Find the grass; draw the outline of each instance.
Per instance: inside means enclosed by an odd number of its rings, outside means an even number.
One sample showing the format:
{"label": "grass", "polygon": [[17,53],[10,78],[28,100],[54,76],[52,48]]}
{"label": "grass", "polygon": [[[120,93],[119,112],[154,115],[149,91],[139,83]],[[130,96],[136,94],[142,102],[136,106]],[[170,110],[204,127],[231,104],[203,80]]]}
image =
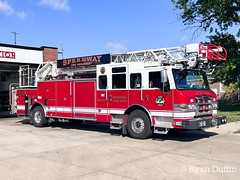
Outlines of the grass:
{"label": "grass", "polygon": [[219,108],[218,106],[218,115],[221,116],[226,116],[227,118],[227,122],[229,122],[240,121],[240,101],[219,101],[218,104]]}
{"label": "grass", "polygon": [[239,130],[234,133],[240,133],[240,130]]}

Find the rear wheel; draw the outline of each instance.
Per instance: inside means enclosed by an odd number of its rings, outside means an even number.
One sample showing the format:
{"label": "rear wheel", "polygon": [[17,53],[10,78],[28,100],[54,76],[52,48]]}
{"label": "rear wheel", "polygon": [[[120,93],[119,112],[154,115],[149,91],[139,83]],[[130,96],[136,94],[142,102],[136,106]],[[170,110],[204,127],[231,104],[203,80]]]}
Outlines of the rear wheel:
{"label": "rear wheel", "polygon": [[34,108],[32,115],[31,120],[34,125],[34,126],[39,127],[44,127],[48,125],[48,122],[46,118],[43,110],[42,107],[38,106]]}
{"label": "rear wheel", "polygon": [[149,138],[152,134],[152,132],[149,118],[146,114],[146,113],[140,110],[134,110],[129,116],[127,124],[127,129],[130,136],[137,139],[144,139]]}

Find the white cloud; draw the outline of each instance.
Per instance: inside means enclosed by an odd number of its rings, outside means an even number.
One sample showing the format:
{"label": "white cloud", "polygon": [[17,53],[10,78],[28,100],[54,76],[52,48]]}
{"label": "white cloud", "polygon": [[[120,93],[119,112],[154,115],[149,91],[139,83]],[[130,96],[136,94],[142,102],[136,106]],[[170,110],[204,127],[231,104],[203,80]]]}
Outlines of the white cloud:
{"label": "white cloud", "polygon": [[7,0],[1,1],[3,0],[0,0],[0,12],[1,12],[7,15],[8,16],[12,15],[14,13],[14,9],[8,4]]}
{"label": "white cloud", "polygon": [[107,42],[104,48],[105,49],[109,50],[111,54],[112,53],[120,53],[125,52],[127,51],[127,47],[122,43],[127,42],[127,40],[119,42]]}
{"label": "white cloud", "polygon": [[7,0],[0,0],[0,13],[3,13],[7,15],[8,16],[16,15],[19,19],[24,20],[27,16],[27,15],[24,11],[20,12],[15,12],[14,8],[11,6],[9,4]]}
{"label": "white cloud", "polygon": [[18,12],[17,15],[21,20],[24,20],[27,16],[27,15],[23,10],[22,12]]}
{"label": "white cloud", "polygon": [[59,10],[70,11],[70,9],[69,5],[68,0],[40,0],[40,2],[38,4],[42,6],[45,6],[50,7],[55,10]]}

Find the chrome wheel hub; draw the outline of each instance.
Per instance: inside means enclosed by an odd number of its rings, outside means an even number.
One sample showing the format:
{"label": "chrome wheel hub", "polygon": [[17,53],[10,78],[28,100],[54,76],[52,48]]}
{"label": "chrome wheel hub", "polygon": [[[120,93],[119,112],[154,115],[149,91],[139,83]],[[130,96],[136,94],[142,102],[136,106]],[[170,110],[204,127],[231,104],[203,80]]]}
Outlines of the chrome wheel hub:
{"label": "chrome wheel hub", "polygon": [[143,132],[145,127],[145,125],[143,119],[139,117],[133,119],[131,125],[132,129],[135,133],[139,133],[138,134]]}
{"label": "chrome wheel hub", "polygon": [[40,123],[42,118],[42,116],[41,112],[37,111],[36,111],[34,115],[34,120],[36,123]]}

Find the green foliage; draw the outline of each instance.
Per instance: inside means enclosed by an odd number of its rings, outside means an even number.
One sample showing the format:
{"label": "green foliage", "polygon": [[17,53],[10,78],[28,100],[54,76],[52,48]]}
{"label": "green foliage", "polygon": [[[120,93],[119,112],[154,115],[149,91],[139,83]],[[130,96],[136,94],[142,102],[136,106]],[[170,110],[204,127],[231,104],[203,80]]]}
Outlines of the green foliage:
{"label": "green foliage", "polygon": [[238,101],[219,101],[218,104],[219,106],[218,111],[218,115],[221,116],[226,116],[227,118],[227,122],[229,122],[240,121],[240,102]]}
{"label": "green foliage", "polygon": [[197,29],[194,33],[195,33],[200,29],[211,32],[215,30],[216,35],[209,37],[211,42],[211,43],[225,47],[228,53],[227,62],[222,62],[217,61],[212,64],[219,66],[225,66],[225,68],[216,70],[213,76],[214,78],[213,82],[224,82],[225,85],[233,85],[227,89],[228,91],[232,90],[236,90],[238,85],[237,82],[237,77],[239,73],[240,69],[240,55],[239,51],[240,47],[240,44],[233,35],[228,34],[218,33],[219,29],[222,31],[228,30],[229,27],[236,25],[238,32],[239,37],[240,35],[240,0],[171,0],[174,6],[174,10],[180,10],[181,12],[180,16],[184,24]]}
{"label": "green foliage", "polygon": [[[239,25],[240,23],[240,1],[238,0],[172,0],[174,6],[174,10],[180,10],[183,12],[179,15],[183,21],[184,25],[191,25],[189,26],[196,25],[197,29],[202,28],[204,31],[209,30],[211,33],[214,29],[217,30],[217,28],[213,25],[216,24],[219,26],[221,30],[226,30],[234,25]],[[240,36],[240,29],[238,29],[238,33]]]}
{"label": "green foliage", "polygon": [[239,85],[236,81],[235,83],[230,86],[229,85],[226,89],[226,93],[234,91],[236,91]]}
{"label": "green foliage", "polygon": [[231,122],[240,121],[240,111],[227,111],[221,112],[223,111],[218,111],[218,115],[221,116],[226,116],[227,118],[227,123]]}
{"label": "green foliage", "polygon": [[220,69],[216,69],[216,70],[213,74],[214,79],[213,82],[224,82],[224,84],[228,86],[228,85],[232,84],[230,85],[232,86],[227,88],[227,91],[236,90],[238,86],[237,81],[237,77],[239,73],[240,69],[240,50],[239,52],[240,46],[240,42],[236,40],[236,39],[233,35],[229,34],[217,33],[216,35],[212,36],[209,37],[210,41],[210,43],[222,46],[226,49],[228,54],[227,59],[226,61],[211,61],[217,66],[224,66],[224,68]]}

